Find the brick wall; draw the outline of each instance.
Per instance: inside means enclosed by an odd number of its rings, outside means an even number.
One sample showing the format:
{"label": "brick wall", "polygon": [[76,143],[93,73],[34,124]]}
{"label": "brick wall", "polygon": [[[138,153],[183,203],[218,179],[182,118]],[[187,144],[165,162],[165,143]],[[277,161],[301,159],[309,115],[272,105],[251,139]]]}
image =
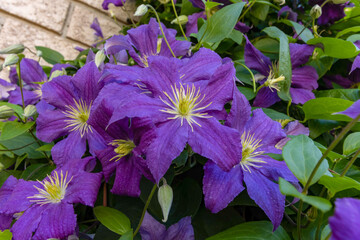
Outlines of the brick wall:
{"label": "brick wall", "polygon": [[[94,18],[97,17],[102,28],[105,37],[118,33],[123,25],[128,23],[130,15],[134,12],[135,6],[135,1],[128,0],[123,8],[116,7],[111,4],[108,8],[116,15],[117,20],[112,19],[108,12],[103,10],[101,6],[103,0],[0,0],[0,49],[16,43],[22,43],[27,47],[35,51],[33,46],[43,46],[51,48],[60,52],[64,55],[66,59],[74,59],[78,53],[73,47],[79,46],[85,48],[90,46],[96,39],[90,26]],[[5,68],[0,74],[0,78],[7,79],[7,72]],[[36,57],[26,49],[25,54],[28,57],[36,59]],[[2,63],[4,56],[0,56],[0,63]]]}

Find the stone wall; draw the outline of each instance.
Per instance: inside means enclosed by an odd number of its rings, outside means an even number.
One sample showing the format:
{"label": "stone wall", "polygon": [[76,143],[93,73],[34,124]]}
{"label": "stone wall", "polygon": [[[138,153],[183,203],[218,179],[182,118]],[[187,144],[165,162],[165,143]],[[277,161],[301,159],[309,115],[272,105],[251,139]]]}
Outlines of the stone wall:
{"label": "stone wall", "polygon": [[[43,46],[51,48],[60,52],[64,55],[66,59],[74,59],[79,52],[73,48],[77,46],[85,48],[90,46],[96,39],[90,26],[95,17],[97,17],[102,28],[105,37],[118,33],[123,25],[129,23],[130,14],[134,13],[135,5],[135,1],[127,1],[123,9],[110,4],[109,8],[116,17],[115,21],[108,12],[103,10],[101,6],[103,0],[0,0],[0,49],[16,43],[22,43],[27,47],[35,51],[34,46]],[[36,59],[37,57],[26,49],[25,56]],[[0,72],[0,78],[7,79],[7,70]],[[5,56],[0,56],[0,62],[1,64]]]}

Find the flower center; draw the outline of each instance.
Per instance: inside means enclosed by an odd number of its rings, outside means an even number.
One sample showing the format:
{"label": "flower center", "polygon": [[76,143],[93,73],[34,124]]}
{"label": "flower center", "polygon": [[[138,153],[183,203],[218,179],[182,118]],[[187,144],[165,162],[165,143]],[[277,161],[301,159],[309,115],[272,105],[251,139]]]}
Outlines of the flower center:
{"label": "flower center", "polygon": [[208,113],[202,113],[201,111],[205,109],[213,103],[211,102],[207,105],[202,107],[198,107],[205,97],[205,95],[201,96],[200,91],[200,87],[197,91],[195,86],[189,87],[189,85],[186,85],[186,90],[184,87],[180,82],[180,86],[178,89],[176,85],[171,86],[173,96],[171,97],[167,92],[163,92],[166,96],[170,102],[164,100],[160,97],[161,101],[162,101],[170,108],[161,109],[160,111],[174,115],[173,117],[169,117],[168,119],[174,119],[181,118],[181,125],[182,127],[184,118],[188,122],[193,132],[193,128],[192,124],[194,123],[201,127],[201,125],[196,121],[194,117],[205,118],[210,118],[213,116],[208,116]]}
{"label": "flower center", "polygon": [[55,171],[53,175],[54,176],[48,176],[48,179],[42,181],[38,181],[42,186],[44,188],[39,188],[35,186],[34,186],[39,192],[39,193],[29,197],[27,198],[32,198],[34,199],[29,201],[42,205],[50,203],[59,203],[65,197],[66,189],[67,188],[69,183],[71,182],[72,178],[71,176],[71,179],[67,181],[67,171],[64,177],[62,170],[59,177],[59,173]]}
{"label": "flower center", "polygon": [[92,132],[91,126],[86,122],[89,118],[91,107],[91,102],[89,106],[81,99],[77,102],[74,98],[75,106],[68,105],[65,107],[69,110],[63,112],[68,119],[64,121],[69,124],[65,127],[67,128],[71,128],[70,132],[71,131],[79,131],[82,138],[89,130]]}
{"label": "flower center", "polygon": [[257,158],[259,156],[263,154],[265,152],[256,150],[263,145],[260,144],[261,140],[254,138],[254,134],[250,136],[250,133],[245,131],[242,135],[241,137],[242,149],[242,158],[240,162],[240,164],[244,171],[249,171],[250,174],[251,172],[250,167],[254,167],[258,168],[262,167],[256,164],[265,163],[267,162]]}
{"label": "flower center", "polygon": [[116,154],[112,159],[111,157],[110,161],[114,160],[117,161],[121,159],[123,157],[129,155],[136,146],[133,141],[129,140],[116,139],[108,144],[114,147],[115,147],[114,151]]}

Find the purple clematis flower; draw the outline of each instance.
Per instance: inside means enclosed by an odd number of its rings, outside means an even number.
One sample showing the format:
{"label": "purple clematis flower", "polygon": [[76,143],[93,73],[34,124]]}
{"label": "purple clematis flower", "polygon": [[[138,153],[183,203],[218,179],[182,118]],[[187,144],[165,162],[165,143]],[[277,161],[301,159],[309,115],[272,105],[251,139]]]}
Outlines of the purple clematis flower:
{"label": "purple clematis flower", "polygon": [[[344,7],[345,9],[346,4],[336,4],[329,2],[327,2],[322,8],[322,14],[317,20],[317,24],[320,25],[332,24],[337,21],[345,17]],[[321,6],[325,0],[309,0],[309,5],[313,6],[317,4]]]}
{"label": "purple clematis flower", "polygon": [[113,109],[103,104],[94,111],[94,113],[90,123],[97,132],[106,140],[107,148],[102,150],[96,151],[96,155],[100,161],[103,167],[103,173],[107,182],[115,171],[115,176],[114,185],[111,192],[115,194],[137,197],[140,195],[140,181],[143,174],[152,179],[147,169],[144,159],[141,157],[155,136],[155,131],[152,123],[150,119],[142,120],[135,118],[131,120],[127,118],[118,121],[108,126],[108,123],[112,115]]}
{"label": "purple clematis flower", "polygon": [[276,144],[286,135],[282,129],[280,123],[272,120],[259,109],[254,110],[251,117],[251,108],[245,97],[239,92],[235,92],[234,101],[233,99],[232,108],[225,124],[234,128],[240,133],[241,137],[238,142],[237,148],[242,150],[242,155],[233,166],[230,171],[226,172],[217,166],[213,161],[209,161],[205,164],[204,169],[203,187],[205,206],[214,213],[216,213],[225,208],[237,195],[244,190],[243,181],[245,182],[248,194],[255,202],[266,214],[273,224],[275,229],[280,225],[283,216],[285,204],[285,196],[281,194],[277,182],[280,176],[290,182],[297,182],[297,180],[288,168],[285,162],[275,160],[265,154],[270,153],[274,153],[278,154],[282,151],[276,148]]}
{"label": "purple clematis flower", "polygon": [[169,227],[168,229],[163,225],[155,220],[150,214],[146,212],[144,219],[139,231],[141,236],[143,240],[160,240],[158,239],[165,240],[195,240],[193,228],[191,224],[191,217],[187,217],[183,218],[177,223]]}
{"label": "purple clematis flower", "polygon": [[0,80],[0,100],[5,100],[9,98],[10,94],[10,92],[16,89],[16,85],[9,82],[5,80],[1,79]]}
{"label": "purple clematis flower", "polygon": [[[309,136],[310,131],[309,128],[306,127],[297,120],[296,120],[286,124],[284,128],[283,128],[287,136],[294,136],[303,134],[304,135]],[[287,142],[291,140],[291,138],[287,137],[286,137],[282,139],[276,144],[276,146],[278,149],[282,149],[285,145]],[[285,119],[284,121],[286,121]]]}
{"label": "purple clematis flower", "polygon": [[114,4],[116,6],[122,6],[124,5],[126,0],[104,0],[102,4],[102,8],[105,10],[109,10],[108,9],[109,4]]}
{"label": "purple clematis flower", "polygon": [[333,114],[341,114],[349,116],[351,118],[355,119],[360,113],[360,100],[358,100],[352,104],[349,108],[344,111],[335,113]]}
{"label": "purple clematis flower", "polygon": [[159,56],[152,56],[148,58],[149,68],[138,68],[118,66],[108,70],[107,79],[119,80],[129,84],[110,83],[104,87],[97,101],[104,100],[116,107],[109,124],[117,121],[126,117],[132,118],[137,117],[141,118],[148,117],[152,119],[156,126],[157,136],[147,150],[146,161],[151,172],[157,182],[165,174],[172,162],[182,151],[188,142],[193,151],[214,161],[224,170],[230,170],[240,156],[240,152],[235,146],[239,136],[235,130],[220,124],[217,119],[224,116],[224,104],[231,100],[235,82],[235,70],[232,62],[227,59],[222,60],[216,53],[207,49],[201,49],[190,58],[182,59],[170,58]]}
{"label": "purple clematis flower", "polygon": [[235,26],[234,29],[240,31],[241,33],[245,33],[249,32],[252,27],[247,26],[245,23],[239,21]]}
{"label": "purple clematis flower", "polygon": [[62,136],[68,137],[56,143],[52,150],[53,159],[56,164],[62,164],[69,159],[74,158],[81,158],[86,150],[86,139],[88,142],[90,151],[93,155],[95,150],[99,150],[105,148],[105,143],[102,137],[97,132],[88,122],[89,121],[92,104],[103,85],[103,81],[99,81],[101,74],[93,61],[86,64],[78,71],[74,77],[68,76],[60,76],[44,84],[42,88],[43,96],[43,100],[54,107],[56,109],[50,109],[40,112],[37,121],[37,135],[39,139],[46,142],[50,142]]}
{"label": "purple clematis flower", "polygon": [[194,13],[188,16],[188,21],[186,25],[186,36],[190,36],[193,33],[197,33],[198,31],[198,19],[201,18],[206,19],[206,15],[205,11],[201,11],[203,12]]}
{"label": "purple clematis flower", "polygon": [[[352,81],[351,78],[343,77],[342,75],[338,74],[334,75],[326,75],[323,77],[323,81],[324,81],[326,87],[330,89],[334,88],[334,84],[336,84],[344,88],[350,88],[354,85],[355,81]],[[356,70],[352,73],[355,74],[359,70]]]}
{"label": "purple clematis flower", "polygon": [[[47,177],[42,181],[25,181],[21,179],[16,183],[11,194],[6,203],[0,206],[0,213],[12,215],[16,214],[20,216],[11,228],[14,240],[26,240],[30,239],[41,240],[52,238],[57,238],[62,239],[75,233],[76,224],[76,215],[74,212],[73,203],[79,203],[90,206],[93,206],[96,199],[102,176],[100,173],[90,173],[85,170],[94,166],[95,159],[92,157],[87,157],[89,158],[73,160],[68,164],[55,170]],[[15,181],[12,177],[6,181]]]}
{"label": "purple clematis flower", "polygon": [[[292,66],[292,81],[290,89],[290,94],[292,98],[292,103],[298,104],[302,104],[311,99],[316,98],[312,91],[318,87],[317,79],[319,78],[315,68],[311,66],[300,66],[306,63],[313,52],[314,47],[309,45],[292,43],[290,46],[290,54]],[[245,52],[244,56],[245,58],[245,62],[248,67],[257,71],[261,74],[260,81],[263,85],[266,82],[270,83],[268,87],[264,87],[260,89],[254,101],[253,106],[260,107],[268,107],[281,100],[280,99],[277,94],[278,89],[276,82],[281,80],[283,77],[279,72],[277,64],[271,62],[270,59],[263,54],[251,44],[247,37],[246,38]],[[274,85],[270,84],[275,81]],[[275,92],[272,88],[276,89]]]}
{"label": "purple clematis flower", "polygon": [[[11,174],[1,187],[0,190],[0,206],[2,206],[6,204],[10,197],[16,184],[18,183],[18,180],[14,177]],[[11,225],[13,218],[13,214],[8,214],[0,213],[0,230],[2,231],[11,227]]]}
{"label": "purple clematis flower", "polygon": [[333,216],[329,218],[329,224],[332,231],[332,235],[330,240],[344,240],[342,239],[350,240],[354,240],[359,239],[360,233],[359,223],[360,213],[360,200],[352,198],[344,198],[335,200],[335,211]]}
{"label": "purple clematis flower", "polygon": [[101,27],[100,28],[100,24],[97,18],[95,17],[90,27],[95,31],[94,35],[101,38],[102,39],[104,38]]}

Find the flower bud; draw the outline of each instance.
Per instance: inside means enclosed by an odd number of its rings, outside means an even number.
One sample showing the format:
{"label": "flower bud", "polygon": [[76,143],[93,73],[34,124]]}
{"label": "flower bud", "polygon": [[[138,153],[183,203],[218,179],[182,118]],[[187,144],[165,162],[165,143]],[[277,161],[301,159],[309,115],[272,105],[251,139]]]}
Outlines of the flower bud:
{"label": "flower bud", "polygon": [[166,4],[171,1],[169,0],[160,0],[158,1],[162,4]]}
{"label": "flower bud", "polygon": [[23,52],[25,48],[23,44],[16,44],[12,45],[6,48],[0,50],[0,54],[16,54],[21,53]]}
{"label": "flower bud", "polygon": [[143,16],[147,13],[148,9],[148,8],[145,4],[141,4],[136,10],[134,14],[134,16]]}
{"label": "flower bud", "polygon": [[32,116],[36,113],[37,109],[36,111],[36,106],[32,105],[27,105],[24,110],[23,116],[27,118]]}
{"label": "flower bud", "polygon": [[61,70],[56,70],[53,72],[52,73],[49,79],[49,81],[50,81],[59,76],[62,76],[67,74],[66,70],[64,68]]}
{"label": "flower bud", "polygon": [[171,187],[167,184],[165,179],[163,177],[163,185],[159,188],[158,193],[158,200],[161,207],[164,219],[161,221],[165,222],[168,220],[168,216],[172,205],[173,197],[173,191]]}
{"label": "flower bud", "polygon": [[5,59],[4,64],[3,62],[3,67],[10,66],[15,64],[19,61],[19,57],[15,54],[12,54],[8,55]]}
{"label": "flower bud", "polygon": [[14,112],[14,110],[8,106],[4,105],[0,106],[0,119],[6,119],[12,116],[13,116]]}
{"label": "flower bud", "polygon": [[275,3],[279,5],[282,5],[286,3],[286,1],[284,0],[274,0],[274,4]]}
{"label": "flower bud", "polygon": [[38,57],[42,57],[42,51],[41,50],[37,50],[36,53],[36,54]]}
{"label": "flower bud", "polygon": [[332,0],[332,3],[337,4],[344,4],[350,1],[348,0]]}
{"label": "flower bud", "polygon": [[315,5],[314,5],[310,11],[310,16],[314,19],[315,19],[319,18],[322,14],[322,8],[317,4]]}
{"label": "flower bud", "polygon": [[[186,15],[182,15],[178,17],[178,20],[176,17],[175,19],[171,21],[171,24],[177,23],[176,24],[180,23],[180,25],[183,25],[187,23],[188,21],[188,17]],[[179,20],[179,23],[178,21]]]}
{"label": "flower bud", "polygon": [[98,68],[102,63],[104,63],[106,57],[103,49],[99,51],[98,51],[95,56],[95,63]]}

